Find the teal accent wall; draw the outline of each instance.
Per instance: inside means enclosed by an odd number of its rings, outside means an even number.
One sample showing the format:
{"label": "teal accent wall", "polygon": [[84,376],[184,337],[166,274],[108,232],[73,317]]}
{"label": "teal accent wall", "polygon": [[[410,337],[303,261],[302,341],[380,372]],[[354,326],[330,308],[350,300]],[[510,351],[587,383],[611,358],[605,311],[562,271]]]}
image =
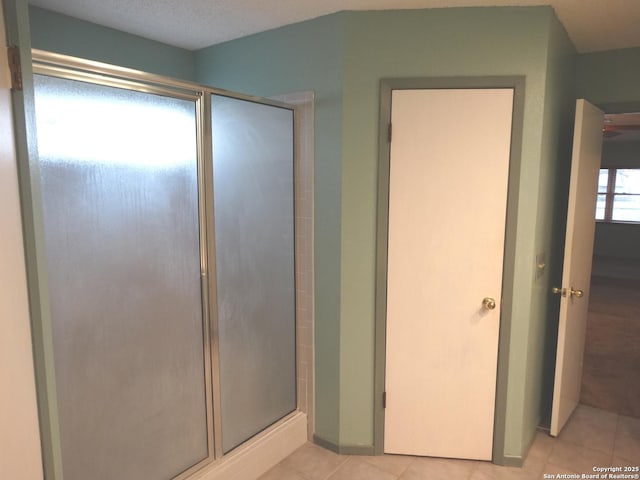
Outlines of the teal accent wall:
{"label": "teal accent wall", "polygon": [[545,95],[543,101],[544,108],[539,188],[538,195],[538,213],[535,232],[535,255],[541,254],[547,266],[543,271],[534,273],[533,298],[529,318],[528,347],[526,374],[528,378],[525,397],[522,439],[523,447],[532,439],[538,424],[549,425],[554,382],[559,306],[559,299],[551,293],[552,287],[560,284],[562,276],[569,180],[572,154],[572,140],[575,112],[575,93],[574,88],[576,61],[576,51],[561,23],[553,16],[550,23]]}
{"label": "teal accent wall", "polygon": [[[315,406],[315,432],[318,437],[334,445],[339,444],[339,423],[342,415],[340,385],[342,358],[340,339],[341,271],[341,199],[343,192],[342,182],[343,100],[342,87],[344,75],[343,47],[345,15],[330,15],[312,21],[295,24],[204,49],[196,52],[196,77],[198,82],[260,96],[270,96],[297,91],[315,90],[315,139],[314,204],[315,226],[314,238],[315,260]],[[347,354],[346,362],[354,358]]]}
{"label": "teal accent wall", "polygon": [[640,141],[606,141],[603,143],[602,158],[602,167],[628,168],[640,168]]}
{"label": "teal accent wall", "polygon": [[576,92],[578,98],[583,98],[598,106],[607,113],[619,113],[635,111],[640,111],[640,48],[622,49],[578,55],[577,63]]}
{"label": "teal accent wall", "polygon": [[[578,55],[577,62],[576,94],[580,98],[584,98],[595,104],[608,113],[640,112],[640,47]],[[610,224],[597,224],[594,250],[596,254],[640,259],[638,248],[640,240],[640,227],[636,225]],[[634,151],[638,146],[615,144],[603,145],[603,163],[613,165],[611,162],[629,165],[632,157],[638,158]]]}
{"label": "teal accent wall", "polygon": [[[640,225],[635,224],[609,223],[596,223],[594,255],[640,260]],[[640,141],[615,141],[603,143],[602,167],[632,168],[640,168]]]}
{"label": "teal accent wall", "polygon": [[190,51],[109,28],[36,7],[30,6],[29,11],[32,47],[38,49],[74,56],[186,80],[194,80],[195,72],[194,53]]}
{"label": "teal accent wall", "polygon": [[[514,294],[511,311],[504,312],[510,319],[507,403],[503,457],[519,458],[526,452],[537,426],[548,409],[555,348],[552,335],[557,306],[549,299],[548,288],[561,274],[560,255],[564,238],[563,207],[566,203],[573,105],[576,95],[610,107],[640,103],[640,49],[577,55],[550,7],[469,8],[338,13],[191,52],[48,11],[30,7],[33,47],[63,53],[263,96],[306,90],[315,90],[315,274],[316,436],[332,445],[365,449],[374,444],[374,356],[374,317],[379,85],[382,78],[522,75],[525,79],[525,106],[516,221],[511,226],[516,232],[516,263],[511,281]],[[535,256],[544,252],[548,266],[541,276],[536,277]]]}
{"label": "teal accent wall", "polygon": [[634,224],[612,223],[596,223],[594,243],[594,255],[609,257],[620,259],[628,259],[636,262],[640,260],[640,225]]}
{"label": "teal accent wall", "polygon": [[[543,358],[540,335],[546,322],[546,299],[533,294],[538,286],[533,282],[535,253],[550,241],[542,225],[550,223],[548,211],[541,209],[539,194],[544,189],[542,171],[549,162],[549,152],[543,151],[554,125],[543,135],[544,119],[554,120],[559,113],[544,104],[549,77],[562,77],[564,72],[556,71],[548,74],[550,29],[557,22],[551,8],[465,8],[411,11],[348,13],[347,44],[344,85],[342,243],[342,298],[348,300],[341,303],[341,421],[340,441],[347,445],[371,442],[372,386],[374,277],[376,183],[378,87],[380,78],[465,76],[524,75],[526,83],[517,222],[515,271],[513,281],[513,311],[503,313],[511,317],[511,333],[504,456],[519,458],[529,444],[540,417],[540,387]],[[353,361],[343,361],[348,354]]]}
{"label": "teal accent wall", "polygon": [[520,458],[528,447],[541,417],[541,398],[548,303],[549,274],[535,281],[535,254],[541,251],[549,253],[557,246],[559,232],[552,205],[561,188],[554,178],[561,153],[566,149],[565,137],[568,110],[572,110],[572,47],[551,8],[545,7],[521,8],[472,8],[361,12],[345,12],[211,47],[196,53],[197,81],[266,96],[294,90],[315,89],[317,102],[315,239],[316,289],[316,436],[344,448],[368,447],[374,444],[374,323],[377,160],[379,85],[382,78],[519,75],[525,77],[526,92],[518,200],[515,273],[512,279],[514,295],[511,317],[511,331],[504,457]]}

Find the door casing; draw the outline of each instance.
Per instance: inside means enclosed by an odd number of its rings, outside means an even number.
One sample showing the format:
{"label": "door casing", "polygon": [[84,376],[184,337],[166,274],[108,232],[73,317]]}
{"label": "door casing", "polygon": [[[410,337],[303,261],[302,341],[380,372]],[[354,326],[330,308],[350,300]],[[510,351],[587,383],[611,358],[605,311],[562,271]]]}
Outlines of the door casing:
{"label": "door casing", "polygon": [[502,312],[500,320],[500,336],[498,348],[498,362],[493,447],[493,463],[521,466],[520,459],[512,459],[504,455],[505,426],[506,419],[509,347],[514,273],[516,258],[516,229],[524,108],[525,80],[524,76],[491,76],[487,77],[442,77],[383,79],[380,85],[380,103],[377,224],[376,239],[375,349],[374,373],[374,452],[381,455],[384,450],[384,414],[383,397],[385,382],[386,335],[386,311],[387,261],[389,206],[389,164],[390,154],[389,127],[391,116],[391,92],[398,89],[513,88],[514,92],[506,219],[502,298]]}

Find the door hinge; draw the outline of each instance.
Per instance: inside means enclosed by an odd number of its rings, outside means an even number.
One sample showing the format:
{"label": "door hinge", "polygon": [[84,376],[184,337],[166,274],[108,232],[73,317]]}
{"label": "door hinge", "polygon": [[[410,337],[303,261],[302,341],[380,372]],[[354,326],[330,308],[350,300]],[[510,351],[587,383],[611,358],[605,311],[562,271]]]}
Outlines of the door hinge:
{"label": "door hinge", "polygon": [[392,126],[391,122],[388,126],[388,142],[391,143],[392,139]]}
{"label": "door hinge", "polygon": [[383,409],[386,408],[386,392],[383,392],[382,397],[382,403]]}
{"label": "door hinge", "polygon": [[11,89],[20,91],[23,89],[21,64],[19,47],[14,46],[8,46],[7,49],[7,54],[11,79]]}

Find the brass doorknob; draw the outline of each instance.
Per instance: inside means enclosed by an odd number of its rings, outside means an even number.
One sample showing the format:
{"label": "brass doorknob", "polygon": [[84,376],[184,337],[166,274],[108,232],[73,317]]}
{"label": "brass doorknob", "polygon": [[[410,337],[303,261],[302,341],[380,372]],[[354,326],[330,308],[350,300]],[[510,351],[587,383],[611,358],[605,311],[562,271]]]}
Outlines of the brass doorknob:
{"label": "brass doorknob", "polygon": [[567,297],[567,295],[570,297],[574,296],[577,298],[581,298],[584,296],[584,292],[580,289],[574,290],[573,287],[569,289],[556,287],[553,287],[552,290],[553,293],[562,295],[563,297]]}
{"label": "brass doorknob", "polygon": [[574,290],[573,287],[570,290],[570,294],[571,296],[575,296],[577,298],[581,298],[584,296],[584,292],[581,290],[580,289]]}
{"label": "brass doorknob", "polygon": [[482,302],[482,304],[483,308],[487,310],[491,310],[495,309],[496,305],[496,300],[490,297],[485,297]]}

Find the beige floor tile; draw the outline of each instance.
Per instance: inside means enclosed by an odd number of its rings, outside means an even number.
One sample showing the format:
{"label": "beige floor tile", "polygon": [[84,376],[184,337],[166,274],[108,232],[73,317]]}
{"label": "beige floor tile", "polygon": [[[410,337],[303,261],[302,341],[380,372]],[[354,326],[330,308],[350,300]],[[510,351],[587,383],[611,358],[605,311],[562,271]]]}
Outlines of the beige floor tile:
{"label": "beige floor tile", "polygon": [[636,418],[620,415],[618,419],[618,426],[617,431],[619,433],[627,435],[640,439],[640,418]]}
{"label": "beige floor tile", "polygon": [[470,479],[474,480],[537,480],[541,478],[546,461],[554,442],[554,438],[548,437],[549,441],[546,439],[536,437],[522,467],[509,467],[496,465],[488,462],[481,462]]}
{"label": "beige floor tile", "polygon": [[630,460],[619,457],[614,456],[613,463],[612,461],[612,466],[617,467],[615,466],[622,467],[636,467],[640,468],[640,459],[632,460]]}
{"label": "beige floor tile", "polygon": [[469,479],[472,473],[480,462],[472,461],[424,457],[417,457],[409,466],[405,472],[399,478],[402,480],[449,480],[454,479],[459,480]]}
{"label": "beige floor tile", "polygon": [[602,430],[615,431],[617,427],[618,417],[616,413],[585,405],[578,405],[573,414],[571,420],[592,425]]}
{"label": "beige floor tile", "polygon": [[544,474],[553,475],[557,479],[559,474],[566,475],[577,474],[578,472],[550,464],[546,464],[540,478],[544,478]]}
{"label": "beige floor tile", "polygon": [[637,466],[640,462],[640,419],[618,415],[595,408],[579,405],[559,438],[554,438],[543,432],[537,432],[522,468],[498,466],[487,462],[395,455],[369,456],[351,456],[339,455],[310,443],[306,444],[258,480],[439,480],[443,479],[466,480],[541,480],[544,474],[593,473],[593,466]]}
{"label": "beige floor tile", "polygon": [[519,469],[526,475],[539,475],[542,471],[553,449],[553,445],[555,444],[555,439],[549,437],[551,440],[551,445],[546,444],[538,450],[534,449],[535,443],[531,448],[524,461],[523,466]]}
{"label": "beige floor tile", "polygon": [[602,452],[611,456],[613,452],[617,420],[618,415],[591,407],[579,405],[569,421],[560,434],[558,438],[561,440]]}
{"label": "beige floor tile", "polygon": [[416,458],[412,456],[396,455],[392,455],[384,454],[386,455],[374,456],[364,456],[360,458],[370,464],[390,473],[397,475],[401,475]]}
{"label": "beige floor tile", "polygon": [[350,457],[346,462],[341,465],[335,473],[330,476],[328,480],[397,480],[398,476],[380,469],[356,457]]}
{"label": "beige floor tile", "polygon": [[524,468],[500,466],[489,463],[478,466],[470,478],[472,480],[539,480],[541,477],[542,468],[536,472],[525,470]]}
{"label": "beige floor tile", "polygon": [[307,443],[301,447],[279,464],[287,469],[295,471],[302,474],[308,480],[324,480],[337,470],[349,457],[337,454],[313,444]]}
{"label": "beige floor tile", "polygon": [[307,480],[301,474],[293,470],[291,470],[279,464],[273,468],[259,478],[258,480]]}
{"label": "beige floor tile", "polygon": [[640,463],[640,419],[620,415],[618,422],[618,430],[616,435],[614,451],[614,457],[618,457],[630,461]]}
{"label": "beige floor tile", "polygon": [[533,442],[527,454],[527,458],[535,458],[540,459],[546,461],[552,450],[556,440],[547,433],[539,431],[537,432]]}
{"label": "beige floor tile", "polygon": [[579,473],[591,473],[594,466],[608,466],[611,464],[612,456],[605,453],[558,439],[555,444],[547,463],[557,467],[561,467]]}

